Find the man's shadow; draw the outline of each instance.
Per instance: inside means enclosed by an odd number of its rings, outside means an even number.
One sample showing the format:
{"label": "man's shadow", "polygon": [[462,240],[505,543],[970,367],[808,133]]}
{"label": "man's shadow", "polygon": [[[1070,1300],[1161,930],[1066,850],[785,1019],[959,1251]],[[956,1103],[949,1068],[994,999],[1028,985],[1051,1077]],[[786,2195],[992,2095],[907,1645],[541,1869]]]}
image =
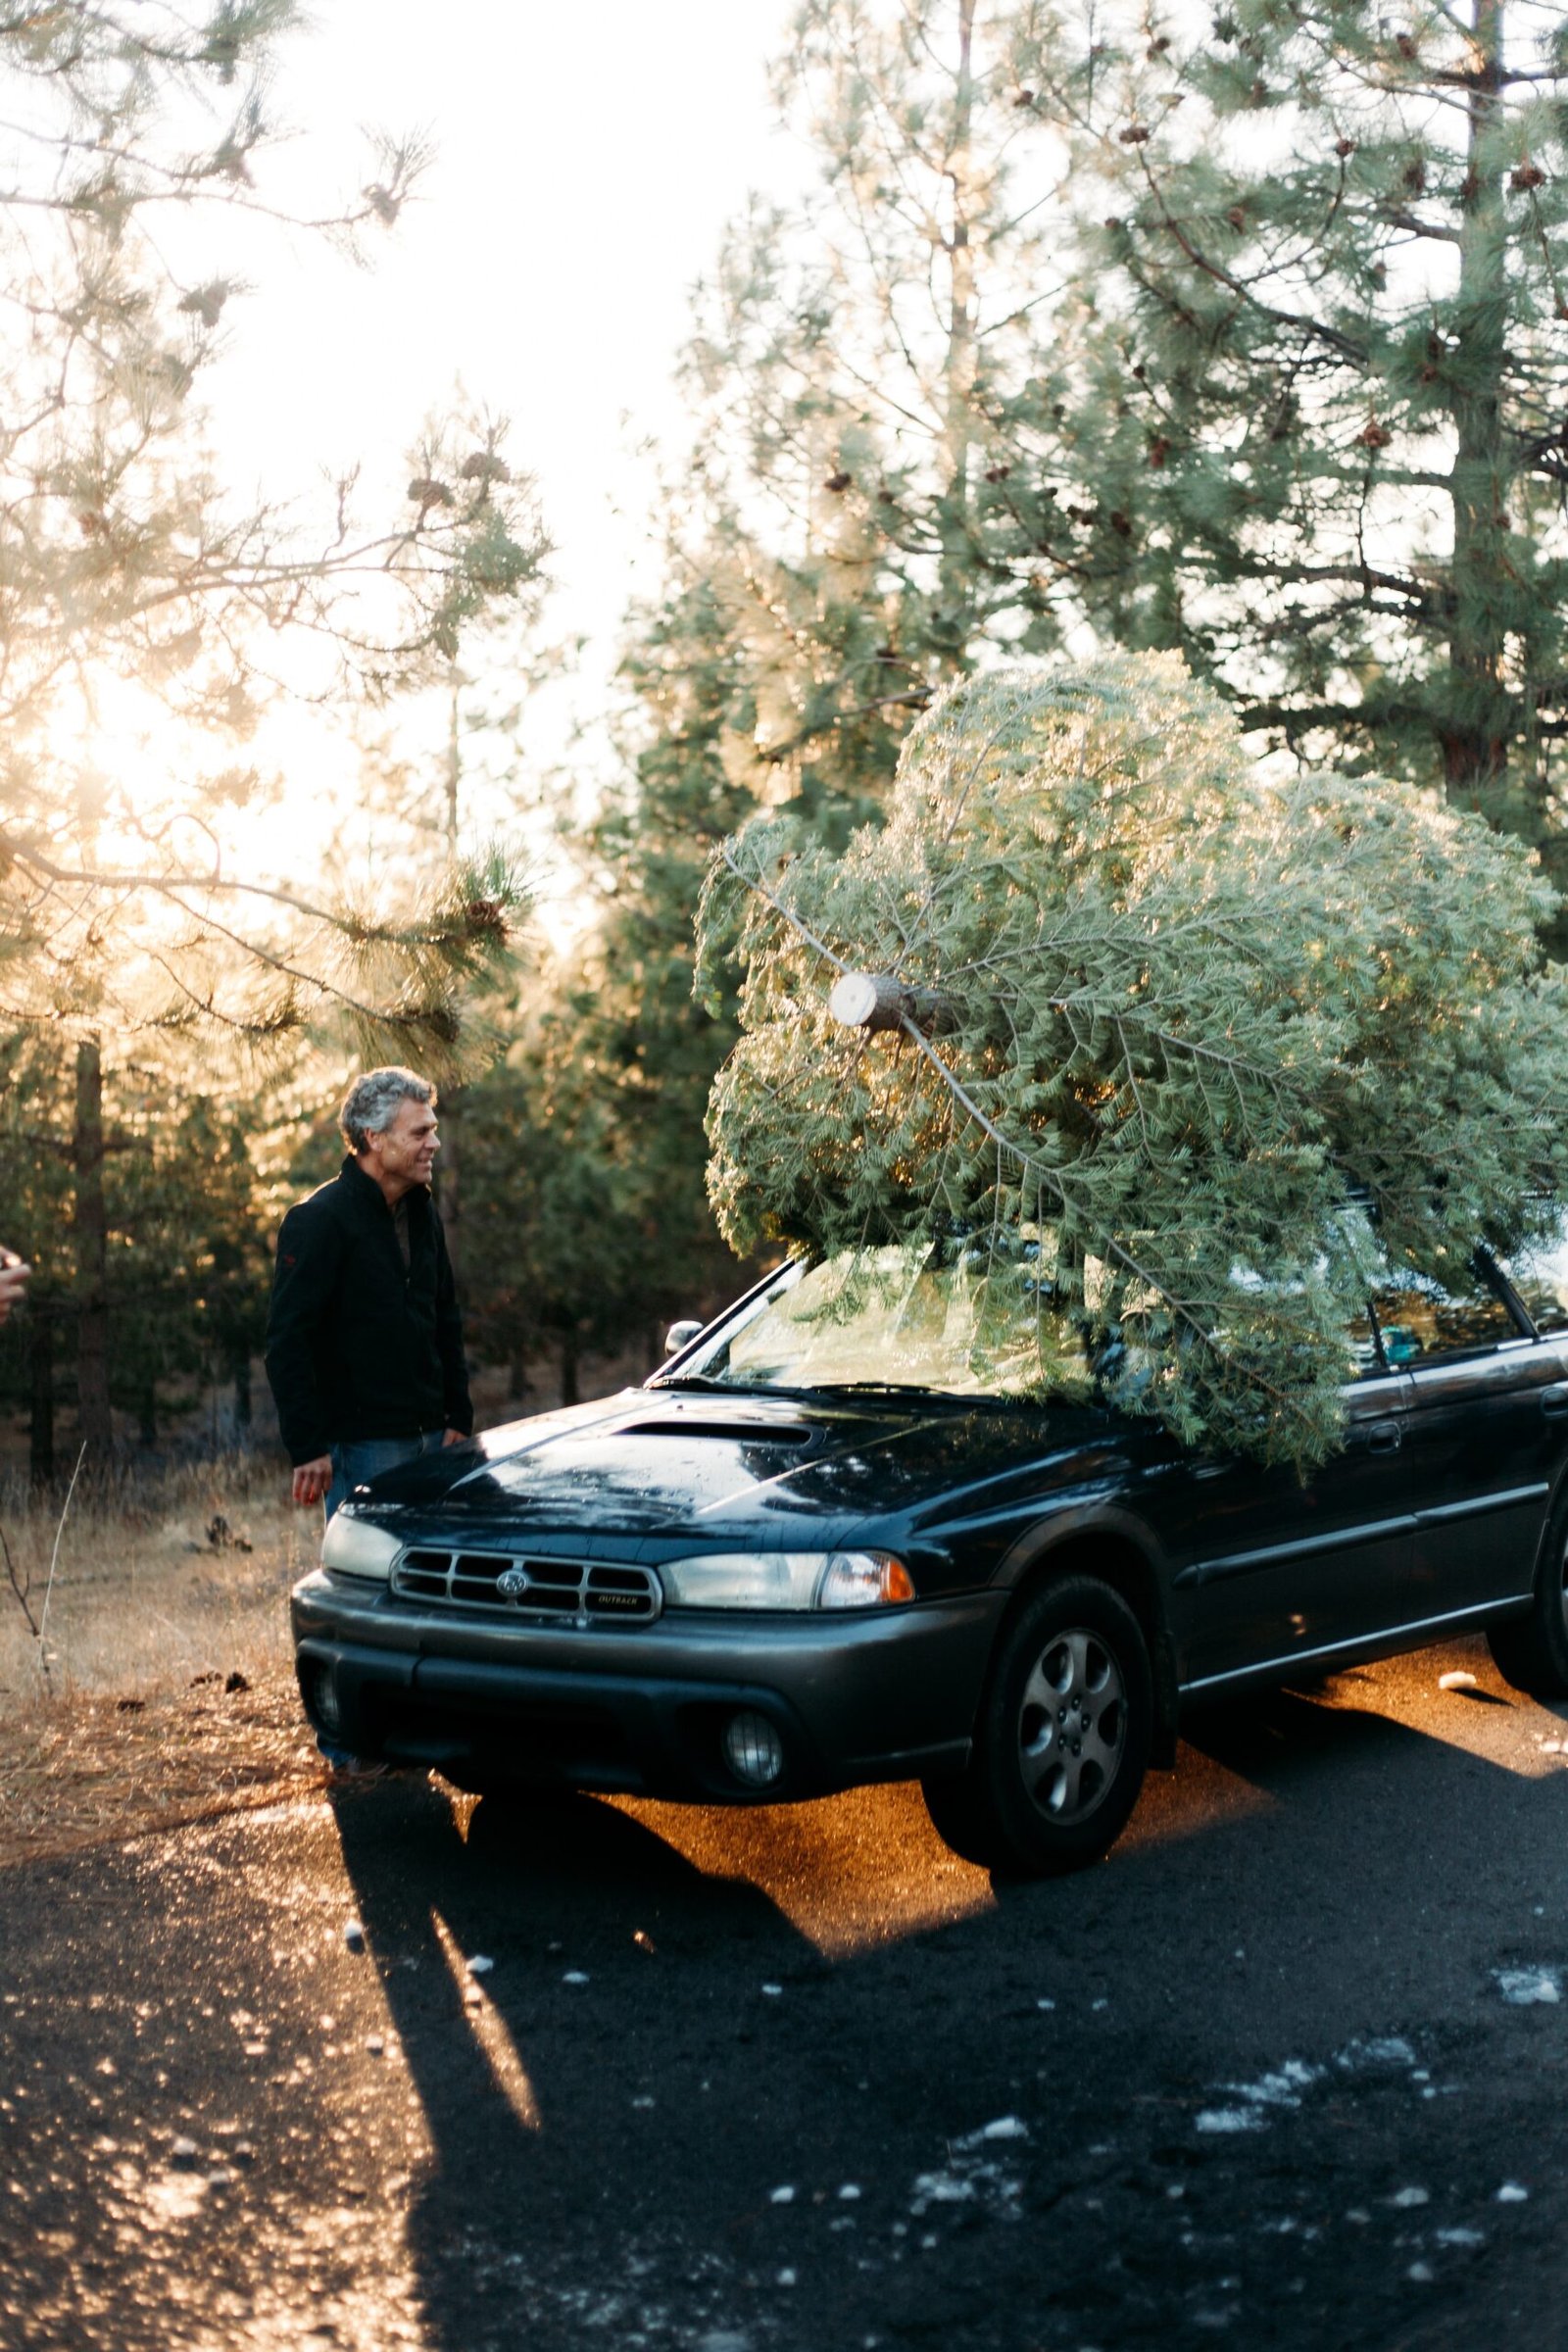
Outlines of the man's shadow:
{"label": "man's shadow", "polygon": [[657,2230],[669,2171],[701,2172],[707,2135],[741,2131],[760,2181],[798,2153],[787,2131],[770,2128],[765,2090],[787,1987],[825,1971],[816,1950],[754,1883],[707,1874],[617,1806],[588,1795],[527,1791],[466,1803],[441,1786],[402,1777],[373,1790],[347,1790],[335,1805],[342,1849],[370,1953],[379,1967],[398,2047],[422,2113],[408,2239],[444,2343],[462,2344],[487,2282],[466,2277],[453,2255],[473,2224],[500,2240],[526,2215],[525,2239],[581,2253],[585,2229]]}

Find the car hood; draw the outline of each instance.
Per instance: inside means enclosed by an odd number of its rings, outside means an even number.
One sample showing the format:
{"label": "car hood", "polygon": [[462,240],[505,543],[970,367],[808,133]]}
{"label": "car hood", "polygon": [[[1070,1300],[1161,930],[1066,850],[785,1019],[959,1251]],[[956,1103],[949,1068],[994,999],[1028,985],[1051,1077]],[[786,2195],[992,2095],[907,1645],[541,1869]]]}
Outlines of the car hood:
{"label": "car hood", "polygon": [[430,1507],[443,1521],[497,1522],[534,1537],[735,1537],[764,1547],[789,1545],[809,1522],[816,1540],[835,1540],[871,1517],[920,1521],[939,1506],[943,1518],[1027,1468],[1033,1485],[1054,1464],[1065,1478],[1113,1448],[1116,1426],[1108,1414],[1090,1408],[920,1398],[793,1397],[740,1392],[723,1396],[638,1389],[609,1399],[485,1432],[471,1447],[423,1457],[374,1482],[372,1506]]}

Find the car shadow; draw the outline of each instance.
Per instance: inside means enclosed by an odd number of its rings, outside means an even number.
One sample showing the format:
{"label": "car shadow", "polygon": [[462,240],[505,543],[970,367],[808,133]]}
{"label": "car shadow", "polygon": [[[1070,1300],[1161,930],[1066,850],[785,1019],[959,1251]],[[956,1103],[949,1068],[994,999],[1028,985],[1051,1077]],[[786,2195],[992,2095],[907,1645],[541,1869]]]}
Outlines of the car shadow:
{"label": "car shadow", "polygon": [[[1534,1877],[1568,1826],[1568,1772],[1523,1772],[1379,1711],[1372,1677],[1348,1698],[1275,1691],[1208,1707],[1188,1725],[1179,1771],[1153,1777],[1108,1862],[1057,1883],[1008,1886],[954,1865],[910,1786],[858,1790],[815,1805],[747,1813],[584,1797],[462,1800],[407,1779],[338,1804],[341,1847],[422,2117],[425,2151],[413,2168],[406,2227],[432,2352],[469,2352],[526,2316],[537,2345],[661,2333],[674,2278],[691,2340],[745,2329],[786,2270],[803,2280],[792,2343],[963,2330],[965,2310],[1028,2308],[1043,2248],[1036,2232],[979,2230],[944,2242],[943,2278],[897,2263],[914,2185],[942,2174],[988,2124],[1017,2119],[1048,2204],[1052,2147],[1081,2183],[1082,2149],[1102,2140],[1183,2148],[1215,2081],[1297,2058],[1311,2061],[1472,2005],[1495,1967],[1542,1958]],[[844,1871],[846,1923],[831,1948],[819,1913]],[[918,1885],[941,1874],[948,1892],[937,1917]]]}

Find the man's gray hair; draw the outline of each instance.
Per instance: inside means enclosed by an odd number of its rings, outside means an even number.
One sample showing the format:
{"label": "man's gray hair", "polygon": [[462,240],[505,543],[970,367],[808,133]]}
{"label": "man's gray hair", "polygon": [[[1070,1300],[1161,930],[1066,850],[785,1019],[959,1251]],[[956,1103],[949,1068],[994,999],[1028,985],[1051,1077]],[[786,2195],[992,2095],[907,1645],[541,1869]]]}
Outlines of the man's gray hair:
{"label": "man's gray hair", "polygon": [[339,1110],[339,1125],[349,1150],[357,1154],[367,1149],[367,1136],[371,1133],[382,1133],[391,1126],[401,1102],[409,1100],[425,1105],[435,1102],[435,1088],[409,1068],[392,1065],[374,1069],[359,1078],[350,1089]]}

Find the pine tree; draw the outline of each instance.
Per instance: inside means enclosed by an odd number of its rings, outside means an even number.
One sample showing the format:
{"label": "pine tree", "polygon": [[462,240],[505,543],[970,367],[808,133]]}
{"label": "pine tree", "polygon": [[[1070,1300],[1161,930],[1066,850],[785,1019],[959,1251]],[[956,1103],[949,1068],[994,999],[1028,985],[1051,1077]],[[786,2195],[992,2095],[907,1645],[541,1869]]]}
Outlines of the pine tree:
{"label": "pine tree", "polygon": [[1443,784],[1452,801],[1541,847],[1553,876],[1568,874],[1551,754],[1568,730],[1567,551],[1562,516],[1568,293],[1568,51],[1560,9],[1524,0],[1416,1],[1389,13],[1345,0],[1226,0],[1200,27],[1177,12],[1101,11],[1094,84],[1054,85],[1047,99],[1077,121],[1075,185],[1088,229],[1076,320],[1086,371],[1072,398],[1073,461],[1090,485],[1081,537],[1101,555],[1085,601],[1100,629],[1125,643],[1177,647],[1231,699],[1249,728],[1300,755]]}
{"label": "pine tree", "polygon": [[[229,0],[193,18],[156,0],[69,0],[0,23],[9,161],[0,225],[13,300],[0,330],[0,1027],[29,1041],[32,1124],[68,1167],[69,1248],[37,1294],[33,1373],[39,1456],[62,1359],[72,1352],[80,1430],[99,1457],[109,1448],[118,1358],[111,1346],[116,1194],[113,1130],[142,1063],[183,1079],[194,1040],[209,1059],[197,1093],[258,1054],[271,1070],[325,1027],[364,1056],[448,1063],[459,1042],[465,995],[503,971],[524,887],[505,857],[452,862],[402,892],[366,894],[268,873],[245,828],[264,783],[244,752],[281,672],[315,695],[377,697],[438,678],[482,616],[535,597],[545,549],[528,483],[514,478],[498,423],[464,416],[430,426],[415,451],[405,504],[382,521],[363,517],[353,480],[336,483],[318,515],[246,508],[215,477],[202,446],[202,381],[241,288],[216,266],[224,209],[268,214],[268,63],[300,17],[287,0]],[[381,143],[352,205],[318,228],[351,244],[394,220],[418,168],[416,151]],[[124,754],[134,731],[160,739],[168,773],[133,775]]]}
{"label": "pine tree", "polygon": [[730,230],[700,307],[682,376],[693,413],[692,458],[672,488],[671,597],[708,599],[708,626],[734,662],[723,748],[728,771],[760,799],[862,814],[887,786],[909,716],[989,639],[1039,652],[1058,642],[1057,599],[1038,573],[1040,492],[1030,484],[1056,444],[1057,367],[1049,321],[1058,275],[1053,251],[1054,168],[1037,140],[1040,66],[1060,37],[1055,13],[1032,0],[913,0],[897,10],[865,0],[806,0],[773,79],[778,107],[810,153],[813,181],[797,207],[755,207]]}
{"label": "pine tree", "polygon": [[1555,901],[1523,846],[1395,779],[1317,774],[1266,784],[1244,754],[1235,716],[1172,656],[1116,656],[1083,667],[1005,666],[955,686],[909,735],[889,822],[835,858],[781,820],[755,823],[715,863],[703,912],[705,954],[739,954],[746,972],[742,1040],[713,1089],[711,1191],[721,1224],[739,1247],[769,1238],[865,1257],[893,1244],[959,1250],[983,1298],[983,1351],[1046,1392],[1072,1385],[1067,1358],[1115,1344],[1127,1368],[1116,1397],[1192,1441],[1309,1465],[1333,1446],[1374,1244],[1427,1271],[1465,1267],[1478,1238],[1506,1250],[1537,1226],[1568,1173],[1560,1105],[1568,1084],[1568,971],[1542,966],[1537,928]]}
{"label": "pine tree", "polygon": [[589,834],[585,862],[609,887],[594,968],[593,1056],[614,1094],[611,1126],[649,1172],[648,1212],[662,1223],[668,1312],[716,1301],[726,1276],[703,1195],[702,1112],[712,1071],[734,1039],[735,974],[711,975],[703,1003],[692,1005],[692,916],[710,850],[758,807],[789,808],[840,849],[886,799],[906,730],[931,694],[992,643],[1043,651],[1059,641],[1059,582],[1040,545],[1041,500],[1029,483],[1055,445],[1056,360],[1043,318],[1053,296],[1051,168],[1039,163],[1033,96],[1057,36],[1054,13],[1028,0],[914,0],[897,11],[862,0],[808,0],[774,76],[777,104],[809,147],[813,182],[798,207],[755,207],[729,231],[682,370],[693,420],[690,458],[669,483],[665,593],[631,618],[626,785]]}
{"label": "pine tree", "polygon": [[[0,65],[16,171],[0,200],[0,237],[14,301],[0,326],[0,1019],[67,1019],[79,1035],[180,1022],[273,1039],[330,1002],[377,1043],[440,1042],[468,970],[490,960],[512,890],[503,872],[455,876],[423,915],[343,905],[276,883],[222,853],[227,821],[256,781],[236,760],[281,665],[317,691],[384,693],[436,675],[476,614],[532,594],[545,549],[527,485],[514,480],[498,426],[460,418],[430,428],[416,449],[405,507],[379,523],[358,516],[353,482],[338,483],[315,523],[242,506],[216,480],[203,451],[199,392],[239,289],[230,277],[181,273],[180,253],[213,254],[222,208],[267,210],[266,74],[272,48],[300,20],[287,0],[231,0],[193,21],[158,0],[69,0],[0,24]],[[416,152],[381,146],[366,188],[326,230],[350,240],[395,219],[417,168]],[[109,776],[128,711],[162,711],[172,777],[158,789]],[[94,1005],[87,972],[112,969],[114,988]]]}

